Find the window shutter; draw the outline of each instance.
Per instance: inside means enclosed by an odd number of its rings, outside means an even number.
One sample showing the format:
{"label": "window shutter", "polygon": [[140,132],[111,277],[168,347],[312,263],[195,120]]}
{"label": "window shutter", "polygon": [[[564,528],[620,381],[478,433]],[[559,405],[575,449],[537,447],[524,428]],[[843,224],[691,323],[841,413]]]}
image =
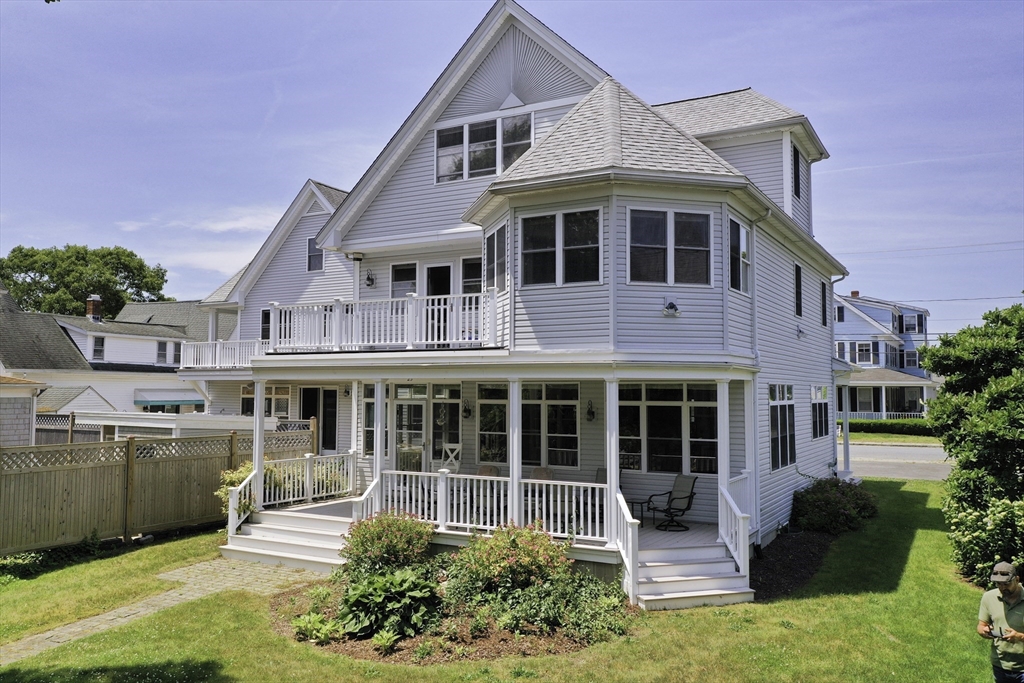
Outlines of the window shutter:
{"label": "window shutter", "polygon": [[837,314],[836,318],[837,322],[844,322],[845,314],[845,306],[837,306]]}
{"label": "window shutter", "polygon": [[871,343],[872,353],[872,364],[879,364],[879,342],[875,341]]}
{"label": "window shutter", "polygon": [[846,354],[845,353],[845,342],[838,342],[837,346],[838,348],[838,355],[837,353],[839,359],[845,359]]}
{"label": "window shutter", "polygon": [[899,314],[898,319],[898,333],[903,334],[904,332],[904,316]]}
{"label": "window shutter", "polygon": [[917,331],[920,335],[924,333],[924,314],[917,314]]}
{"label": "window shutter", "polygon": [[881,412],[881,395],[882,387],[872,387],[872,394],[873,412]]}
{"label": "window shutter", "polygon": [[902,348],[898,352],[899,368],[905,368],[905,352]]}

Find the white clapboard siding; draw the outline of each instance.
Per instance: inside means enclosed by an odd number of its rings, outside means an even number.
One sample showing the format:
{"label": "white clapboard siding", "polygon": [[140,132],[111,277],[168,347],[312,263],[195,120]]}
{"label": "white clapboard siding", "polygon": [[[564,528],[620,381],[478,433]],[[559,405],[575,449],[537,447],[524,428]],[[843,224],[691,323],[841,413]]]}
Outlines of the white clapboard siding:
{"label": "white clapboard siding", "polygon": [[321,213],[300,218],[247,295],[244,309],[240,314],[239,338],[243,340],[260,339],[261,310],[266,309],[271,301],[286,305],[327,301],[337,297],[352,298],[352,275],[355,265],[340,253],[327,250],[323,252],[324,270],[307,272],[307,239],[314,237],[327,220],[327,214]]}
{"label": "white clapboard siding", "polygon": [[[818,308],[818,281],[821,276],[810,265],[801,262],[805,278],[804,315],[798,318],[794,313],[793,284],[794,255],[763,228],[759,228],[755,239],[754,254],[757,300],[758,341],[761,369],[757,381],[757,390],[761,511],[761,531],[769,535],[789,520],[793,492],[808,485],[810,480],[800,474],[821,477],[829,475],[829,464],[834,456],[834,435],[812,440],[811,409],[811,386],[832,384],[832,340],[830,326],[821,326]],[[770,383],[794,384],[796,435],[796,464],[773,472],[771,468],[768,387]],[[797,325],[806,333],[801,339],[796,338]]]}
{"label": "white clapboard siding", "polygon": [[[97,334],[96,336],[105,336],[103,361],[108,362],[148,364],[155,364],[157,360],[157,348],[158,340],[154,338],[134,338]],[[173,341],[169,341],[168,346],[173,359]]]}
{"label": "white clapboard siding", "polygon": [[[619,196],[615,234],[617,286],[616,303],[616,348],[622,350],[658,350],[667,352],[685,350],[721,350],[723,346],[723,276],[721,203],[656,199],[626,196]],[[671,285],[655,283],[627,284],[627,212],[628,208],[704,212],[712,213],[712,286]],[[662,312],[666,297],[674,300],[681,313],[680,317],[665,317]]]}
{"label": "white clapboard siding", "polygon": [[212,380],[208,382],[207,392],[210,397],[210,414],[217,415],[239,415],[241,404],[241,388],[244,382],[240,381]]}
{"label": "white clapboard siding", "polygon": [[[752,301],[751,297],[729,288],[727,301],[728,305],[729,345],[730,349],[742,353],[750,353],[753,347],[753,332]],[[728,273],[726,273],[726,287],[728,287]]]}
{"label": "white clapboard siding", "polygon": [[749,178],[754,184],[780,207],[784,206],[783,152],[781,134],[778,139],[754,142],[745,144],[735,144],[736,140],[722,141],[714,141],[707,143],[712,150]]}
{"label": "white clapboard siding", "polygon": [[729,421],[730,457],[730,478],[738,476],[746,466],[745,444],[746,440],[744,418],[745,407],[744,398],[744,382],[735,380],[729,382],[729,407],[730,417]]}
{"label": "white clapboard siding", "polygon": [[800,197],[792,196],[792,216],[800,226],[809,233],[813,235],[811,200],[811,165],[801,151],[799,167],[801,193]]}
{"label": "white clapboard siding", "polygon": [[88,335],[82,331],[65,326],[61,326],[71,338],[79,349],[82,354],[86,356],[87,359],[91,359],[91,350],[88,345]]}

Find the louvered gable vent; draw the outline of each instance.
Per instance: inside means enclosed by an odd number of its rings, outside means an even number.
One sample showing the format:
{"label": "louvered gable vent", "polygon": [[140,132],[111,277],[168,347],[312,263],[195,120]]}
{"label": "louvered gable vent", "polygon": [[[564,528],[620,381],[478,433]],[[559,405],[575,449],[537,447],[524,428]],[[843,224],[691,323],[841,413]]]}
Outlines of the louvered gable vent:
{"label": "louvered gable vent", "polygon": [[441,120],[497,111],[507,108],[586,94],[592,89],[590,85],[516,26],[512,24],[439,118]]}

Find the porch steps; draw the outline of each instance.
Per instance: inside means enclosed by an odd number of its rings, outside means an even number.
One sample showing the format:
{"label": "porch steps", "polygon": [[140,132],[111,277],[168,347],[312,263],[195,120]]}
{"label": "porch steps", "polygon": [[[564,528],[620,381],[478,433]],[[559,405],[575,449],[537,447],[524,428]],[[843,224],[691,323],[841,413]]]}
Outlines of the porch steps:
{"label": "porch steps", "polygon": [[645,610],[681,609],[706,605],[717,606],[752,601],[754,592],[749,588],[748,577],[738,572],[735,563],[723,543],[716,543],[683,548],[670,548],[640,551],[638,571],[638,605]]}
{"label": "porch steps", "polygon": [[345,542],[343,538],[351,523],[350,519],[334,516],[319,515],[292,511],[264,511],[254,514],[250,521],[243,524],[236,535],[229,536],[227,545],[221,547],[222,556],[229,558],[301,568],[328,574],[345,561],[338,555]]}

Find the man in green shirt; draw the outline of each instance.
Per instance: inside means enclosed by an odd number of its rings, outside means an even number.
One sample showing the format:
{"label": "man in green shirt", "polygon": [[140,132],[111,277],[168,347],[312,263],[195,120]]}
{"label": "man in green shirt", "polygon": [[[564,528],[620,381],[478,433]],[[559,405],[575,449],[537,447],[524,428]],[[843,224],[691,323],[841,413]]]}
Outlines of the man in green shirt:
{"label": "man in green shirt", "polygon": [[990,578],[996,588],[985,593],[981,600],[977,630],[980,636],[992,640],[991,658],[995,683],[1024,683],[1024,592],[1015,566],[1007,562],[999,562],[994,567]]}

